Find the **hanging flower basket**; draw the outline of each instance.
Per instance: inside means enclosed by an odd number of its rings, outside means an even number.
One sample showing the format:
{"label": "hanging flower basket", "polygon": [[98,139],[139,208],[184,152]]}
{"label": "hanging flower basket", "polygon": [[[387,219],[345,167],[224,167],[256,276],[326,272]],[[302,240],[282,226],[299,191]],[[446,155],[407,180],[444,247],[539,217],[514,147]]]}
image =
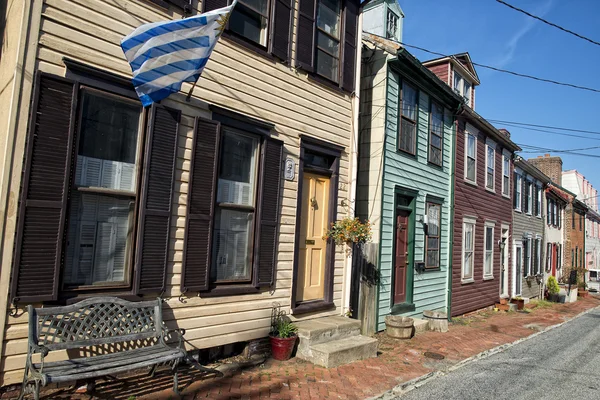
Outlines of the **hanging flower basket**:
{"label": "hanging flower basket", "polygon": [[340,245],[347,244],[348,246],[347,252],[351,252],[351,248],[355,244],[361,245],[371,241],[372,234],[370,221],[361,222],[359,218],[351,218],[347,217],[330,224],[331,225],[330,229],[324,234],[324,239],[334,241],[336,245]]}

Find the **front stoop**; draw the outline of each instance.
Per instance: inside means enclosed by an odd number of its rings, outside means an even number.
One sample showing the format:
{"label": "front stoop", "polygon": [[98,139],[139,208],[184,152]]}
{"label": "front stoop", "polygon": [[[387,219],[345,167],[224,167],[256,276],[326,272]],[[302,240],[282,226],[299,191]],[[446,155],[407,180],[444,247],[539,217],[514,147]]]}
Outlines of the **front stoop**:
{"label": "front stoop", "polygon": [[334,316],[305,321],[297,322],[299,342],[296,357],[327,368],[332,368],[359,360],[376,357],[378,343],[376,339],[360,335],[360,321],[338,316]]}

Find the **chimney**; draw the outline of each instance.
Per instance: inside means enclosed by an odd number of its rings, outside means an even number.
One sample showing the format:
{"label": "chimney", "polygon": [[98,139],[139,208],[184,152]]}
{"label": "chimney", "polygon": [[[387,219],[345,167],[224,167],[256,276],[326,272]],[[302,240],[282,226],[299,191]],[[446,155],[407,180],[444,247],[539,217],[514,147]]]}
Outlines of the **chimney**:
{"label": "chimney", "polygon": [[536,158],[532,158],[527,161],[529,162],[550,178],[555,183],[562,186],[562,167],[563,163],[561,158],[557,156],[551,156],[550,154],[546,154],[543,156],[539,156]]}

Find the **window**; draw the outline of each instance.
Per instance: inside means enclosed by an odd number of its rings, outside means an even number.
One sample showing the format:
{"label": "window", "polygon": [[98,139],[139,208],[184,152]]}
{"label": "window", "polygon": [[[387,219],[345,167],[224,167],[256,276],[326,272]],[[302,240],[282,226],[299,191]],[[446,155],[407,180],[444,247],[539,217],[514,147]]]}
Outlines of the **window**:
{"label": "window", "polygon": [[429,162],[439,166],[442,166],[442,145],[444,125],[444,109],[436,103],[432,101],[431,105],[430,126],[429,149]]}
{"label": "window", "polygon": [[400,104],[401,106],[400,115],[399,150],[415,155],[416,151],[416,130],[417,108],[417,90],[404,82],[402,84]]}
{"label": "window", "polygon": [[575,254],[573,249],[571,250],[572,254],[571,264],[574,268],[576,266],[575,263],[576,263],[575,258]]}
{"label": "window", "polygon": [[535,187],[535,191],[536,211],[536,216],[541,217],[542,200],[541,195],[541,189],[540,187],[536,185]]}
{"label": "window", "polygon": [[551,269],[552,249],[553,246],[552,243],[548,243],[547,242],[545,267],[547,271],[550,271]]}
{"label": "window", "polygon": [[252,255],[257,184],[257,171],[259,148],[259,142],[257,138],[231,130],[225,130],[222,137],[216,200],[217,204],[215,215],[213,238],[213,256],[211,272],[211,280],[218,283],[227,282],[250,281],[252,277]]}
{"label": "window", "polygon": [[494,147],[488,144],[486,147],[486,189],[494,190],[495,184],[494,186],[495,170],[495,151]]}
{"label": "window", "polygon": [[575,221],[576,215],[574,211],[572,209],[571,213],[572,219],[572,229],[575,229]]}
{"label": "window", "polygon": [[515,187],[514,194],[514,207],[517,211],[521,211],[522,203],[522,179],[521,175],[515,173],[514,180],[514,189]]}
{"label": "window", "polygon": [[579,250],[580,254],[579,261],[580,259],[579,266],[582,267],[583,267],[583,260],[584,262],[583,255],[583,250],[581,249]]}
{"label": "window", "polygon": [[139,153],[139,143],[142,109],[138,102],[86,88],[82,93],[79,120],[79,142],[75,166],[74,189],[71,193],[68,233],[63,282],[67,287],[129,285],[133,244],[134,217],[138,186],[137,181]]}
{"label": "window", "polygon": [[559,243],[557,253],[558,251],[557,258],[557,267],[559,270],[562,266],[562,244],[560,244]]}
{"label": "window", "polygon": [[546,215],[547,221],[546,221],[548,225],[554,225],[552,221],[553,217],[553,204],[552,206],[553,200],[551,199],[547,199],[547,213]]}
{"label": "window", "polygon": [[521,295],[521,275],[524,269],[523,263],[523,259],[522,255],[523,253],[523,249],[521,245],[516,245],[515,250],[515,273],[516,277],[514,285],[514,295]]}
{"label": "window", "polygon": [[494,247],[494,226],[486,223],[485,230],[485,241],[484,264],[484,279],[489,278],[493,278],[493,269]]}
{"label": "window", "polygon": [[536,275],[540,273],[541,271],[542,252],[541,245],[541,239],[537,238],[535,240],[535,255],[534,274]]}
{"label": "window", "polygon": [[463,223],[463,254],[462,277],[462,281],[471,281],[473,278],[474,256],[474,245],[475,225],[475,221],[471,220],[465,220]]}
{"label": "window", "polygon": [[532,239],[528,238],[524,240],[523,245],[523,268],[524,276],[529,276],[531,273],[531,240]]}
{"label": "window", "polygon": [[531,214],[532,199],[531,190],[532,186],[530,182],[526,179],[525,178],[524,185],[524,208],[523,212],[530,214]]}
{"label": "window", "polygon": [[427,203],[427,215],[428,219],[427,226],[426,249],[426,268],[440,268],[440,244],[441,222],[441,205],[433,203]]}
{"label": "window", "polygon": [[470,105],[471,93],[471,84],[458,73],[454,70],[454,91],[459,95],[463,97],[463,99],[467,105]]}
{"label": "window", "polygon": [[389,9],[388,8],[387,15],[387,27],[386,34],[388,39],[394,39],[397,37],[398,21],[398,16]]}
{"label": "window", "polygon": [[317,19],[316,24],[317,28],[316,53],[316,72],[320,75],[334,82],[338,82],[339,78],[340,59],[341,15],[341,0],[318,0]]}
{"label": "window", "polygon": [[254,43],[264,47],[267,47],[267,35],[269,19],[269,0],[240,0],[232,12],[229,21],[229,29],[239,35]]}
{"label": "window", "polygon": [[503,153],[502,175],[503,173],[502,188],[502,194],[505,196],[509,196],[510,186],[510,160],[508,155],[504,154]]}
{"label": "window", "polygon": [[477,140],[475,135],[469,132],[466,132],[465,141],[466,152],[465,167],[465,179],[472,182],[472,183],[476,183],[476,162],[477,154],[476,156],[477,146]]}

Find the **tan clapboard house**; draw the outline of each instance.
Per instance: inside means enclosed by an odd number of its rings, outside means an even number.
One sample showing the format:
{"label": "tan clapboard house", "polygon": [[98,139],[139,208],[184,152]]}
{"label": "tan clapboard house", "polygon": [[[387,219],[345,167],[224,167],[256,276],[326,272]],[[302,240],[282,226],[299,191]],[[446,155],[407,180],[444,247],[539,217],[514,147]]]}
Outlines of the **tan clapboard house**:
{"label": "tan clapboard house", "polygon": [[[131,84],[131,70],[119,45],[122,38],[144,23],[175,19],[228,5],[225,0],[79,0],[9,0],[0,7],[5,25],[0,56],[0,185],[1,213],[0,340],[2,346],[0,385],[19,383],[22,377],[28,343],[27,305],[70,304],[84,297],[110,295],[133,300],[163,298],[166,324],[185,329],[189,348],[204,349],[268,336],[273,305],[279,304],[297,320],[344,314],[349,304],[349,261],[343,249],[321,239],[329,223],[351,213],[356,166],[354,142],[358,103],[353,95],[360,56],[357,40],[360,27],[359,0],[240,0],[189,101],[185,97],[192,84],[184,84],[181,92],[143,110]],[[66,353],[52,352],[47,360],[69,357]]]}

